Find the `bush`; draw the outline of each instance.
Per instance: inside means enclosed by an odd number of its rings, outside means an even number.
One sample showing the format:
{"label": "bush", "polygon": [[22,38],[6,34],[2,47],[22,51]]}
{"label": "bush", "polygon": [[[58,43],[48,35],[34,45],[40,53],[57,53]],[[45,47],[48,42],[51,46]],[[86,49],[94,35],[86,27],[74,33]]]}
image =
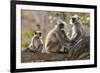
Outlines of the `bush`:
{"label": "bush", "polygon": [[22,48],[27,48],[29,45],[29,43],[27,42],[22,42],[21,45]]}
{"label": "bush", "polygon": [[33,34],[32,32],[25,32],[23,33],[22,34],[22,38],[27,38],[25,39],[30,38],[31,38]]}

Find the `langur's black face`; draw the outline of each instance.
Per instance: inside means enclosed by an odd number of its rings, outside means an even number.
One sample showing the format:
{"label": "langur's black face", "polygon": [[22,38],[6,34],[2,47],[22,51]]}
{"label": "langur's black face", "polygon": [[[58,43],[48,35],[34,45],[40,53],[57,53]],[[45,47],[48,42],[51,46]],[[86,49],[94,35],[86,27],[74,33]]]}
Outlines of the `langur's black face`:
{"label": "langur's black face", "polygon": [[41,32],[35,32],[35,35],[39,35],[37,36],[41,37]]}
{"label": "langur's black face", "polygon": [[75,23],[76,22],[76,18],[74,17],[72,17],[72,23]]}
{"label": "langur's black face", "polygon": [[40,37],[41,37],[41,33],[38,33]]}
{"label": "langur's black face", "polygon": [[74,15],[72,18],[72,23],[76,23],[79,22],[80,18],[78,15]]}
{"label": "langur's black face", "polygon": [[60,29],[63,29],[64,28],[64,24],[62,23],[60,23],[59,26]]}

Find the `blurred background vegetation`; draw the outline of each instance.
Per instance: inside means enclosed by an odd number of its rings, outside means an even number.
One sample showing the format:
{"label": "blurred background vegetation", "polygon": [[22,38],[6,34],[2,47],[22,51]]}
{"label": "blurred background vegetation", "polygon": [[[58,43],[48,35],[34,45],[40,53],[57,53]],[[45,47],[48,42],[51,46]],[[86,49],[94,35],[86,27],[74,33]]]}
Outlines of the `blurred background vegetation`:
{"label": "blurred background vegetation", "polygon": [[88,35],[89,37],[90,33],[90,14],[88,13],[84,13],[70,12],[62,12],[48,11],[40,11],[26,10],[21,10],[21,29],[22,27],[21,36],[21,40],[22,38],[21,42],[21,46],[23,48],[21,48],[22,50],[28,47],[31,41],[31,39],[34,34],[34,32],[38,30],[42,32],[42,39],[44,44],[45,42],[44,43],[45,39],[45,38],[47,34],[54,26],[56,22],[56,21],[60,19],[65,21],[67,23],[66,30],[67,33],[67,26],[70,30],[71,27],[70,22],[71,17],[76,14],[79,15],[82,23],[82,27],[85,29],[86,33],[86,35]]}

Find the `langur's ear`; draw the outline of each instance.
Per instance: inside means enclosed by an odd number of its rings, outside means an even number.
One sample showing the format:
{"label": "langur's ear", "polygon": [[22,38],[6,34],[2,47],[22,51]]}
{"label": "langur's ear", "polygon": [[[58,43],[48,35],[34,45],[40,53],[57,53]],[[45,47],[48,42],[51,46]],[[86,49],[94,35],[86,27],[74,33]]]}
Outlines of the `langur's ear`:
{"label": "langur's ear", "polygon": [[80,20],[80,17],[78,15],[77,19]]}

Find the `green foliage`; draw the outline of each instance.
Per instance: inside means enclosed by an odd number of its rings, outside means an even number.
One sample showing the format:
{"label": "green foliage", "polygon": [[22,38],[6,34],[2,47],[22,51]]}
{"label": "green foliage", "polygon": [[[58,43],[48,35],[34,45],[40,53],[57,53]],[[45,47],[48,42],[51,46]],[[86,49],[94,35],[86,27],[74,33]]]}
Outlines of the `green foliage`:
{"label": "green foliage", "polygon": [[27,42],[22,42],[21,45],[22,48],[27,48],[29,45],[29,43]]}
{"label": "green foliage", "polygon": [[31,38],[33,36],[33,32],[26,32],[22,33],[22,38]]}
{"label": "green foliage", "polygon": [[71,12],[48,12],[48,17],[51,16],[52,18],[47,20],[52,21],[54,20],[53,17],[57,17],[55,18],[59,17],[63,20],[67,22],[69,25],[71,17],[76,14],[79,16],[80,16],[81,21],[84,26],[88,26],[89,28],[90,24],[90,19],[89,21],[90,17],[90,14],[89,13],[85,13]]}
{"label": "green foliage", "polygon": [[[22,48],[26,48],[30,45],[29,44],[28,40],[33,36],[33,32],[25,32],[23,33],[22,34],[22,39],[25,40],[21,42],[21,46]],[[27,40],[27,41],[26,42],[26,40]]]}

